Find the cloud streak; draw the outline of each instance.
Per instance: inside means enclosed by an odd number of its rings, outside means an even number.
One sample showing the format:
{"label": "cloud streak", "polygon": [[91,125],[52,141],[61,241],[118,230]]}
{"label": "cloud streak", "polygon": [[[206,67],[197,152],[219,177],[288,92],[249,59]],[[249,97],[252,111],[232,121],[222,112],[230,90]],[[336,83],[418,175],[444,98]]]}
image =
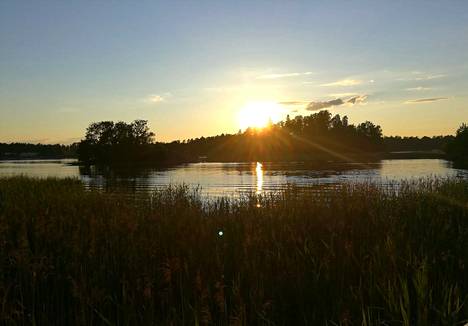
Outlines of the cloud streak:
{"label": "cloud streak", "polygon": [[433,88],[427,87],[418,86],[419,87],[408,88],[405,90],[409,91],[425,91],[430,90]]}
{"label": "cloud streak", "polygon": [[344,80],[339,80],[334,82],[322,84],[320,86],[328,87],[343,86],[353,86],[357,85],[362,84],[362,81],[353,79],[342,79]]}
{"label": "cloud streak", "polygon": [[169,92],[167,92],[160,95],[161,94],[151,94],[145,97],[144,100],[145,102],[155,104],[165,101],[170,97],[173,95]]}
{"label": "cloud streak", "polygon": [[442,74],[439,74],[435,75],[430,75],[418,77],[417,77],[413,79],[417,81],[426,80],[430,80],[442,78],[446,76],[447,75]]}
{"label": "cloud streak", "polygon": [[160,95],[152,95],[148,96],[148,101],[154,103],[156,103],[164,101],[164,97]]}
{"label": "cloud streak", "polygon": [[273,74],[266,74],[258,76],[257,75],[257,79],[275,79],[292,77],[305,76],[311,75],[313,73],[309,71],[306,72],[295,72],[291,73]]}
{"label": "cloud streak", "polygon": [[412,104],[429,103],[444,100],[448,100],[448,97],[439,97],[435,98],[426,98],[411,100],[406,101],[405,104]]}
{"label": "cloud streak", "polygon": [[359,96],[360,95],[356,96],[355,96],[347,100],[346,103],[353,104],[357,104],[365,102],[368,96],[369,95],[365,95]]}
{"label": "cloud streak", "polygon": [[368,96],[366,95],[356,95],[347,99],[339,98],[327,101],[313,101],[309,102],[305,101],[289,101],[279,102],[279,104],[289,106],[294,106],[305,105],[305,109],[308,111],[316,111],[333,107],[344,105],[354,105],[359,104],[365,102]]}
{"label": "cloud streak", "polygon": [[346,102],[341,99],[334,99],[336,100],[311,102],[307,105],[306,110],[311,111],[317,111],[323,109],[341,105],[345,103]]}
{"label": "cloud streak", "polygon": [[309,103],[308,101],[282,101],[284,102],[280,102],[277,104],[288,106],[305,105]]}
{"label": "cloud streak", "polygon": [[418,72],[413,72],[413,75],[417,75],[415,77],[403,78],[399,78],[396,80],[401,81],[426,81],[443,78],[448,76],[445,74],[438,74],[426,75],[422,75],[422,73]]}

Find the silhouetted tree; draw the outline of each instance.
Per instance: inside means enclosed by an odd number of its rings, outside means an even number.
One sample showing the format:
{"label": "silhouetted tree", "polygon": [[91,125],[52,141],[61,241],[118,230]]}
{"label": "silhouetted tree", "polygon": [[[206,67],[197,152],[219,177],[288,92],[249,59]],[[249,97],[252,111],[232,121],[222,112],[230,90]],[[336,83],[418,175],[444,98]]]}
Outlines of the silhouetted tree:
{"label": "silhouetted tree", "polygon": [[348,123],[348,117],[342,118],[338,115],[332,116],[329,111],[324,110],[305,116],[286,117],[285,121],[281,121],[275,124],[270,121],[264,129],[248,128],[243,132],[230,135],[226,134],[210,137],[203,137],[168,143],[152,143],[154,134],[149,131],[146,120],[138,120],[131,123],[106,121],[93,123],[87,128],[85,139],[79,144],[79,159],[87,163],[110,164],[150,162],[179,162],[196,161],[201,157],[219,161],[243,161],[262,160],[266,161],[311,160],[318,160],[343,159],[343,155],[329,156],[334,153],[364,155],[368,152],[374,152],[382,150],[382,131],[380,127],[368,121],[357,126]]}
{"label": "silhouetted tree", "polygon": [[447,156],[457,164],[465,166],[468,166],[468,125],[464,123],[458,128],[455,138],[447,145]]}
{"label": "silhouetted tree", "polygon": [[85,139],[80,142],[78,149],[79,159],[84,162],[91,163],[102,163],[106,164],[115,163],[136,162],[155,158],[155,147],[151,151],[150,146],[153,142],[154,133],[150,132],[146,120],[136,120],[132,123],[105,121],[92,123],[87,129]]}

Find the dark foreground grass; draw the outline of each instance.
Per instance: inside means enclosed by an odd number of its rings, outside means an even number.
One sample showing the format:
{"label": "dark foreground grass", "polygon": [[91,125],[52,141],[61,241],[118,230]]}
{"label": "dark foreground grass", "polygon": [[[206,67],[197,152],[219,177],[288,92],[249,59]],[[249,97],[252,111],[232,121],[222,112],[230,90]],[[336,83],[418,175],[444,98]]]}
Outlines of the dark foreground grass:
{"label": "dark foreground grass", "polygon": [[253,197],[237,203],[224,198],[206,205],[196,193],[184,187],[169,188],[143,200],[131,200],[96,192],[85,191],[77,180],[36,180],[24,178],[0,179],[0,319],[4,325],[199,325],[203,324],[218,325],[462,325],[468,317],[468,182],[428,180],[403,186],[399,191],[382,191],[371,185],[348,186],[334,192],[313,195],[291,189],[259,201]]}

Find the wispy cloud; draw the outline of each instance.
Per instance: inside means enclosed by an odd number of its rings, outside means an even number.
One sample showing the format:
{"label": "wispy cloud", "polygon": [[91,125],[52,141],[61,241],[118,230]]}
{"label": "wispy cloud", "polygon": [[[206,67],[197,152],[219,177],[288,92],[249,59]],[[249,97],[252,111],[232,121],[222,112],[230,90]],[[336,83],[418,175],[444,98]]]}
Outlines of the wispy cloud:
{"label": "wispy cloud", "polygon": [[267,74],[260,75],[255,78],[257,79],[275,79],[291,77],[306,76],[313,74],[312,72],[308,71],[306,72],[299,72],[287,73]]}
{"label": "wispy cloud", "polygon": [[287,101],[279,102],[279,104],[287,106],[305,106],[305,109],[309,111],[316,111],[328,108],[344,105],[354,105],[359,104],[365,102],[368,96],[366,95],[355,95],[347,99],[337,98],[332,100],[326,101]]}
{"label": "wispy cloud", "polygon": [[284,102],[280,102],[277,104],[288,106],[305,105],[309,103],[308,101],[282,101]]}
{"label": "wispy cloud", "polygon": [[168,92],[161,94],[151,94],[145,97],[144,100],[145,102],[150,103],[156,104],[167,100],[168,98],[172,96],[172,94]]}
{"label": "wispy cloud", "polygon": [[156,103],[164,101],[164,97],[160,95],[149,95],[147,99],[149,102]]}
{"label": "wispy cloud", "polygon": [[433,88],[427,87],[418,86],[419,87],[408,88],[405,90],[409,91],[425,91],[430,90]]}
{"label": "wispy cloud", "polygon": [[448,100],[448,97],[438,97],[436,98],[426,98],[411,100],[406,101],[405,104],[414,104],[425,103],[429,103],[444,100]]}
{"label": "wispy cloud", "polygon": [[359,96],[355,96],[347,100],[346,103],[353,104],[357,104],[362,103],[366,101],[368,97],[368,95],[357,95]]}
{"label": "wispy cloud", "polygon": [[445,74],[424,74],[420,72],[414,72],[410,73],[414,76],[409,77],[399,78],[396,80],[401,81],[426,81],[443,78],[448,76]]}
{"label": "wispy cloud", "polygon": [[362,84],[362,82],[361,80],[349,79],[342,79],[344,80],[339,80],[334,82],[322,84],[320,86],[330,87],[339,86],[353,86],[357,85]]}
{"label": "wispy cloud", "polygon": [[336,99],[328,101],[323,101],[311,102],[307,105],[306,110],[311,111],[317,111],[323,109],[341,105],[345,103],[346,102],[341,99]]}
{"label": "wispy cloud", "polygon": [[447,76],[444,74],[438,74],[434,75],[429,75],[417,77],[416,77],[413,79],[417,81],[426,80],[430,80],[442,78],[443,78]]}

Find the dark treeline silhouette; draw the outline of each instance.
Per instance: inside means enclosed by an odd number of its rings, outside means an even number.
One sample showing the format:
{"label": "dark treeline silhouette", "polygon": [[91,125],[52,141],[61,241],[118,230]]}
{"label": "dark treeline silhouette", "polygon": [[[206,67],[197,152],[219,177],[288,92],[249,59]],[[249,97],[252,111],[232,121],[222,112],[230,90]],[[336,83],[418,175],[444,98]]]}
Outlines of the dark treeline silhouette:
{"label": "dark treeline silhouette", "polygon": [[455,138],[451,134],[446,136],[420,137],[410,137],[390,136],[384,137],[384,144],[385,150],[390,152],[407,151],[435,151],[433,150],[445,151],[448,143],[449,143]]}
{"label": "dark treeline silhouette", "polygon": [[26,159],[33,158],[37,159],[44,158],[69,158],[76,157],[77,144],[68,145],[52,144],[54,145],[44,144],[14,143],[7,144],[5,143],[0,143],[0,159]]}
{"label": "dark treeline silhouette", "polygon": [[306,116],[297,116],[293,119],[288,118],[276,124],[270,123],[265,129],[251,129],[235,134],[226,134],[210,137],[204,137],[168,143],[153,143],[154,134],[150,132],[145,120],[137,120],[131,123],[105,121],[91,124],[87,130],[85,138],[79,145],[78,153],[81,161],[90,164],[142,164],[188,162],[203,160],[216,161],[250,161],[254,160],[275,161],[308,160],[320,161],[329,160],[342,161],[353,160],[359,157],[371,155],[384,150],[382,132],[381,127],[369,121],[356,125],[349,124],[346,116],[342,118],[338,115],[333,116],[327,110]]}
{"label": "dark treeline silhouette", "polygon": [[[101,165],[136,165],[171,164],[184,162],[211,161],[313,161],[317,162],[328,161],[343,161],[370,160],[389,157],[388,153],[403,152],[421,152],[423,157],[433,157],[428,152],[434,152],[437,157],[443,157],[445,151],[448,158],[466,166],[467,148],[467,127],[464,123],[457,132],[457,136],[411,137],[403,137],[397,136],[383,137],[381,127],[369,121],[355,125],[349,123],[347,117],[333,116],[327,110],[306,116],[287,117],[284,121],[275,124],[271,123],[265,128],[261,129],[250,128],[242,132],[190,139],[165,143],[154,141],[154,136],[145,120],[137,120],[131,123],[106,121],[93,123],[87,128],[85,137],[81,142],[70,145],[54,145],[15,143],[8,144],[0,143],[0,159],[59,158],[69,158],[78,157],[80,161],[86,165],[96,164]],[[406,154],[403,158],[412,158]]]}
{"label": "dark treeline silhouette", "polygon": [[244,132],[233,135],[224,135],[205,138],[191,139],[178,145],[190,156],[205,156],[210,160],[224,160],[233,161],[244,160],[248,161],[257,160],[269,161],[314,160],[347,160],[356,155],[364,155],[382,150],[382,132],[381,127],[367,121],[356,126],[348,123],[348,119],[345,115],[342,119],[339,115],[332,116],[328,111],[322,111],[308,116],[297,116],[293,119],[288,118],[276,124],[271,124],[262,130],[248,129]]}
{"label": "dark treeline silhouette", "polygon": [[456,135],[452,141],[448,143],[447,150],[447,154],[448,158],[455,162],[455,164],[459,166],[468,167],[468,125],[464,122],[457,131]]}
{"label": "dark treeline silhouette", "polygon": [[285,120],[275,124],[271,123],[266,127],[261,129],[249,128],[243,132],[191,139],[166,143],[153,142],[154,135],[149,129],[146,120],[137,120],[131,123],[106,121],[93,123],[88,127],[85,138],[79,145],[78,154],[81,161],[87,164],[117,165],[122,164],[167,164],[184,162],[209,161],[310,161],[320,162],[329,161],[348,161],[371,160],[387,157],[386,153],[397,152],[420,152],[424,153],[435,152],[437,157],[441,157],[446,149],[450,149],[450,158],[461,160],[460,157],[465,157],[467,125],[461,126],[456,136],[414,137],[383,137],[381,127],[369,121],[355,125],[349,123],[347,116],[333,115],[325,110],[306,116],[297,116],[292,119],[288,116]]}
{"label": "dark treeline silhouette", "polygon": [[158,162],[166,158],[165,147],[158,144],[153,143],[154,134],[149,131],[146,120],[136,120],[132,123],[105,121],[93,123],[87,128],[85,139],[80,142],[78,146],[78,154],[81,161],[88,164],[113,164],[137,162]]}

